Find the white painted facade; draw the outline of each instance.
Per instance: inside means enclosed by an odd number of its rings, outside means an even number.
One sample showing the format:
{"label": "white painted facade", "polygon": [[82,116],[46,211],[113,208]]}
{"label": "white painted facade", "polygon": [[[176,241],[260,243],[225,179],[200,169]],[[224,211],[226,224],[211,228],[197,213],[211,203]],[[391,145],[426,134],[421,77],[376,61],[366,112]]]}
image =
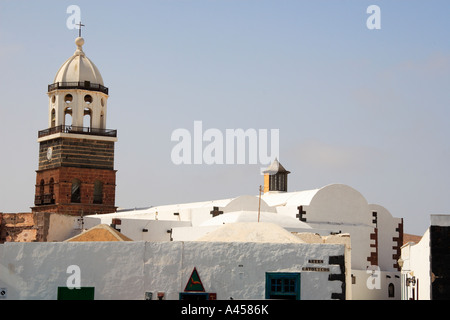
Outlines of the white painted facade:
{"label": "white painted facade", "polygon": [[[430,240],[429,234],[429,230],[427,230],[421,239],[417,244],[409,242],[402,247],[401,259],[403,260],[402,271],[402,300],[408,300],[412,299],[417,300],[430,300],[431,295],[430,288],[430,280],[431,276],[430,263],[430,248],[429,244]],[[409,284],[410,280],[414,280],[416,284]],[[419,286],[416,285],[418,280]]]}
{"label": "white painted facade", "polygon": [[[6,299],[23,299],[52,300],[57,299],[57,287],[66,287],[68,279],[72,274],[67,272],[68,266],[75,265],[79,267],[81,287],[95,287],[95,300],[144,300],[146,292],[151,292],[154,300],[158,293],[164,293],[164,299],[177,300],[184,289],[195,266],[207,293],[217,293],[217,300],[238,299],[265,299],[266,283],[266,273],[300,273],[300,299],[322,300],[331,299],[331,294],[341,292],[341,282],[328,280],[330,273],[339,274],[340,270],[338,265],[328,263],[330,256],[344,255],[346,246],[339,244],[274,243],[248,242],[222,242],[170,241],[162,242],[131,241],[129,242],[66,242],[44,243],[7,243],[0,245],[0,288],[6,288]],[[318,266],[309,262],[309,258],[323,260],[321,267],[330,269],[326,272],[304,271],[303,267]]]}
{"label": "white painted facade", "polygon": [[[418,243],[410,242],[402,246],[401,257],[402,271],[402,300],[432,300],[432,284],[439,275],[434,275],[431,266],[432,256],[430,234],[430,228],[428,228]],[[430,216],[430,226],[450,227],[450,215],[440,214],[434,214]]]}
{"label": "white painted facade", "polygon": [[[277,224],[290,232],[304,232],[317,233],[324,236],[334,233],[349,233],[351,237],[351,266],[354,283],[352,293],[353,299],[400,299],[400,273],[394,265],[398,262],[394,257],[395,251],[393,247],[397,244],[393,239],[400,236],[398,229],[402,223],[402,219],[392,217],[388,210],[379,205],[371,204],[356,190],[346,185],[334,184],[317,189],[295,192],[270,192],[263,194],[259,203],[259,196],[241,196],[236,198],[174,205],[170,205],[85,217],[85,226],[89,228],[98,224],[111,224],[114,219],[121,219],[121,225],[116,227],[125,235],[133,240],[165,241],[169,239],[176,241],[195,241],[220,227],[224,224],[255,221],[269,222]],[[376,268],[384,278],[379,287],[369,289],[366,284],[369,275],[366,271]],[[372,253],[376,253],[378,260],[378,266],[372,265],[368,258]],[[303,207],[305,221],[300,221],[298,217],[299,205]],[[391,282],[394,286],[395,297],[388,296],[388,287]],[[215,208],[223,213],[214,217],[210,214]],[[377,229],[377,246],[371,235]],[[150,225],[155,235],[151,238],[150,229],[145,227]],[[376,222],[372,213],[376,212]],[[144,234],[143,229],[150,230]],[[161,230],[157,231],[159,225]],[[171,230],[170,238],[168,234]]]}

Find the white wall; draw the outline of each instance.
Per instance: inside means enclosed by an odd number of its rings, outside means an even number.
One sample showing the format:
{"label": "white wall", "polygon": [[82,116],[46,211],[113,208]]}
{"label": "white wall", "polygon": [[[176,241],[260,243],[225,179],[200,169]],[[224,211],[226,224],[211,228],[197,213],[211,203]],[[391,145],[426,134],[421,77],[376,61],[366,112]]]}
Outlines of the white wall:
{"label": "white wall", "polygon": [[207,226],[189,227],[191,226],[183,227],[179,227],[173,228],[172,235],[173,242],[174,241],[194,241],[203,236],[221,227],[219,226],[221,225],[214,225],[212,226]]}
{"label": "white wall", "polygon": [[[157,220],[135,219],[121,219],[121,225],[116,226],[117,229],[120,229],[120,232],[133,240],[137,241],[141,240],[146,241],[171,241],[171,234],[169,231],[173,228],[190,226],[192,224],[188,221],[171,221]],[[147,232],[143,232],[143,229],[149,230]]]}
{"label": "white wall", "polygon": [[317,192],[311,201],[306,216],[308,222],[336,222],[352,224],[360,224],[371,225],[372,217],[366,199],[356,190],[346,185],[340,184],[333,184],[322,188]]}
{"label": "white wall", "polygon": [[[401,300],[401,280],[399,272],[387,272],[379,270],[374,267],[367,270],[352,270],[352,274],[355,279],[355,282],[352,286],[352,294],[353,300]],[[394,286],[394,297],[390,299],[388,292],[388,286],[391,282]]]}
{"label": "white wall", "polygon": [[399,237],[399,232],[395,231],[402,219],[398,218],[393,218],[389,211],[380,205],[370,204],[371,211],[377,212],[378,240],[378,263],[381,270],[388,271],[399,271],[393,266],[396,262],[393,258],[393,254],[398,253],[392,247],[398,244],[392,240],[395,237]]}
{"label": "white wall", "polygon": [[[56,299],[58,286],[65,287],[68,278],[67,267],[71,265],[79,265],[81,273],[81,286],[94,286],[96,300],[111,299],[144,299],[145,292],[165,292],[167,299],[178,299],[179,293],[183,291],[194,267],[196,267],[207,292],[217,293],[217,299],[265,299],[265,272],[301,272],[301,299],[331,299],[331,292],[341,292],[341,281],[328,281],[329,272],[340,273],[339,265],[328,265],[328,256],[344,255],[344,245],[328,244],[286,244],[252,243],[184,242],[136,242],[6,243],[2,245],[0,264],[0,287],[6,287],[8,291],[8,299]],[[330,267],[330,272],[301,271],[303,266],[310,266],[307,259],[324,259],[323,267]]]}
{"label": "white wall", "polygon": [[[369,204],[362,194],[349,186],[341,184],[332,184],[319,189],[303,207],[306,212],[305,218],[307,219],[306,223],[315,229],[330,230],[340,231],[351,235],[352,251],[352,269],[357,269],[364,270],[371,265],[367,259],[375,249],[369,246],[375,242],[370,239],[370,234],[373,233],[376,226],[372,221],[373,220],[372,211],[376,211],[378,218],[378,262],[381,270],[392,272],[397,270],[392,266],[397,262],[391,257],[395,253],[392,247],[396,244],[391,239],[398,236],[398,232],[394,231],[401,219],[393,218],[389,211],[383,207],[378,205]],[[276,207],[279,213],[295,217],[298,213],[297,207],[304,204],[289,199],[286,206]]]}
{"label": "white wall", "polygon": [[[138,241],[171,241],[171,233],[166,232],[176,228],[191,227],[191,221],[161,220],[148,219],[134,218],[120,218],[122,224],[116,225],[116,229],[119,229],[122,234],[133,240]],[[85,216],[85,228],[88,229],[100,224],[105,224],[109,225],[113,222],[111,217],[102,217],[102,215]],[[145,233],[143,229],[149,230]]]}
{"label": "white wall", "polygon": [[[415,288],[414,298],[417,299],[417,293],[419,300],[430,300],[431,296],[431,285],[430,254],[430,240],[429,229],[427,229],[419,243],[415,244],[409,244],[402,247],[402,253],[401,257],[404,262],[402,269],[402,276],[410,278],[415,277],[419,284]],[[412,286],[407,287],[404,283],[403,286],[405,291],[403,299],[409,299],[413,297]]]}

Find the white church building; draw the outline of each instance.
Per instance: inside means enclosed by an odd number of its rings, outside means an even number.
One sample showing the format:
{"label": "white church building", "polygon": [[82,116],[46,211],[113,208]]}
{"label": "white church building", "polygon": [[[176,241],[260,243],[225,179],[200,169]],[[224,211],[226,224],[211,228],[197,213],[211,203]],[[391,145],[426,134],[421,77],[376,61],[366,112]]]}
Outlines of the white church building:
{"label": "white church building", "polygon": [[[149,241],[153,242],[170,241],[197,241],[206,240],[231,242],[236,241],[253,241],[245,237],[246,233],[231,232],[215,236],[215,232],[225,225],[256,222],[275,224],[296,235],[303,235],[304,239],[309,235],[319,235],[323,237],[336,234],[349,234],[351,241],[351,274],[347,285],[351,287],[351,299],[400,299],[400,272],[398,264],[403,236],[403,220],[392,216],[387,209],[379,205],[368,203],[361,193],[347,185],[339,184],[331,184],[318,189],[294,192],[287,192],[287,172],[276,159],[266,173],[263,195],[244,195],[234,198],[191,203],[167,205],[135,210],[125,210],[109,214],[84,216],[85,227],[90,228],[100,224],[109,224],[126,236],[136,241]],[[265,234],[259,234],[262,239]]]}

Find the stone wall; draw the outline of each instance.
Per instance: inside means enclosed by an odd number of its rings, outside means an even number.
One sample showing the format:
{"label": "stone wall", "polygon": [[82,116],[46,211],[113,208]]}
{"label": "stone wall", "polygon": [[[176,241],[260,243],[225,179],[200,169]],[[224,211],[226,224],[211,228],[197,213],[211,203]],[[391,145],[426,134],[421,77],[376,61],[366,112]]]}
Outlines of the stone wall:
{"label": "stone wall", "polygon": [[[39,157],[39,170],[44,170],[63,166],[80,167],[104,169],[114,169],[114,142],[108,141],[85,139],[58,138],[40,142]],[[52,156],[50,160],[47,157],[47,151],[50,146],[52,149]]]}
{"label": "stone wall", "polygon": [[37,229],[35,228],[34,215],[31,213],[0,213],[0,243],[9,242],[31,242],[36,241],[37,235]]}

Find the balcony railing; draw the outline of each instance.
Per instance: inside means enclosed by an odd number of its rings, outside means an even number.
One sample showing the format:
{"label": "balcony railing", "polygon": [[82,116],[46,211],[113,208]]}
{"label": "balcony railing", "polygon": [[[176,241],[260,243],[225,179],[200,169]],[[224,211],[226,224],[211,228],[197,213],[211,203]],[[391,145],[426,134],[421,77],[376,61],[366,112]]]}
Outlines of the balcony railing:
{"label": "balcony railing", "polygon": [[107,129],[102,129],[86,127],[72,126],[61,125],[42,130],[38,132],[38,138],[40,138],[54,134],[59,133],[66,133],[81,134],[92,135],[112,137],[117,137],[117,130]]}
{"label": "balcony railing", "polygon": [[102,85],[98,84],[92,83],[89,81],[82,81],[80,82],[59,82],[48,85],[48,92],[59,89],[81,89],[93,91],[98,91],[103,93],[108,94],[108,88]]}
{"label": "balcony railing", "polygon": [[35,195],[35,205],[37,206],[42,205],[55,204],[54,194],[45,194],[43,195]]}

